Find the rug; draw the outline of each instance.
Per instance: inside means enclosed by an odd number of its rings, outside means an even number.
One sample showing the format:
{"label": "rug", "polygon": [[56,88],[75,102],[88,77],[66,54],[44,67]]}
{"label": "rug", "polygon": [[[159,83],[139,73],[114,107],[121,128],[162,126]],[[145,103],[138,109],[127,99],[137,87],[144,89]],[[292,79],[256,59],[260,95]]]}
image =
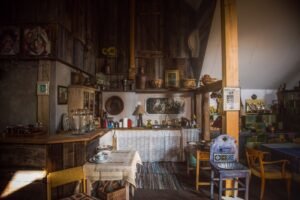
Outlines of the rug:
{"label": "rug", "polygon": [[143,189],[160,190],[181,190],[183,189],[181,185],[176,176],[177,173],[178,175],[179,170],[174,162],[144,162],[142,166],[138,164],[136,183],[137,184],[137,188]]}

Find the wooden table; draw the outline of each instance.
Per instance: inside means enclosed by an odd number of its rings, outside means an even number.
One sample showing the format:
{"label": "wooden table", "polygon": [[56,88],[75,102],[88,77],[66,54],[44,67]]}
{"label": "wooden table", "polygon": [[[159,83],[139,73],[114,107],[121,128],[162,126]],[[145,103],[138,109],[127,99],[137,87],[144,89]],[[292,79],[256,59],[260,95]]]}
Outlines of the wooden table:
{"label": "wooden table", "polygon": [[88,184],[87,185],[87,190],[90,195],[92,182],[97,181],[105,181],[122,180],[126,181],[126,199],[129,200],[129,184],[135,187],[136,185],[135,181],[137,168],[136,165],[142,163],[141,159],[137,151],[131,150],[120,150],[116,151],[112,151],[108,158],[107,162],[102,163],[100,164],[88,162],[84,164],[84,169],[86,176]]}
{"label": "wooden table", "polygon": [[290,165],[288,166],[293,173],[299,174],[300,172],[300,144],[290,143],[274,143],[272,144],[263,144],[261,145],[263,149],[265,149],[271,152],[272,153],[272,157],[274,157],[277,159],[286,159],[290,161]]}

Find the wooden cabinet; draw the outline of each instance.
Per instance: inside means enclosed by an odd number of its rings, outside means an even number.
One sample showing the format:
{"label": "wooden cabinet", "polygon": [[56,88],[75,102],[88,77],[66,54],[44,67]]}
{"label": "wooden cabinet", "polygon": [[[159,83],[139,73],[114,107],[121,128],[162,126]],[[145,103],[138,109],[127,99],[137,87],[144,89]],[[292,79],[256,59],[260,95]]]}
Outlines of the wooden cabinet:
{"label": "wooden cabinet", "polygon": [[73,85],[68,88],[68,106],[69,112],[70,114],[72,110],[83,109],[89,109],[95,116],[95,88],[88,87],[79,85]]}
{"label": "wooden cabinet", "polygon": [[[0,187],[6,191],[3,194],[4,199],[20,199],[33,200],[37,199],[42,200],[46,200],[46,188],[47,184],[46,177],[47,173],[72,167],[81,166],[96,153],[96,149],[99,145],[100,135],[98,135],[89,140],[86,140],[70,142],[64,142],[63,140],[57,143],[47,143],[47,141],[36,144],[35,145],[34,138],[31,143],[25,143],[19,142],[20,138],[15,139],[16,142],[10,142],[15,138],[8,138],[9,142],[6,143],[4,137],[0,141]],[[74,185],[63,186],[62,190],[56,190],[52,192],[58,193],[63,196],[65,196],[74,190]],[[28,141],[28,138],[25,138],[24,141]],[[67,139],[70,136],[66,136]]]}
{"label": "wooden cabinet", "polygon": [[300,131],[300,90],[288,90],[282,92],[283,96],[283,101],[282,118],[284,129],[290,131]]}

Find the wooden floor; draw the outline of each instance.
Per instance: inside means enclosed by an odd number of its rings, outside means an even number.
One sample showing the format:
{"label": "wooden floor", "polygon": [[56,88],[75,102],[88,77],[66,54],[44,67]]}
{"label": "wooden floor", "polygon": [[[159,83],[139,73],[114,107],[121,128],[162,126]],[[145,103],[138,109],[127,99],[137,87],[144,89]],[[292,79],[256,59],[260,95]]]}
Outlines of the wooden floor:
{"label": "wooden floor", "polygon": [[[178,179],[182,184],[184,186],[184,190],[156,190],[136,189],[135,196],[131,199],[136,200],[186,200],[210,200],[210,190],[209,186],[202,186],[200,190],[196,191],[194,186],[195,178],[195,173],[191,172],[189,176],[187,176],[184,163],[178,163],[181,169],[178,175]],[[266,181],[266,189],[265,193],[264,200],[283,200],[288,199],[286,191],[286,185],[284,181]],[[257,177],[252,176],[250,184],[250,189],[249,200],[254,200],[259,199],[260,191],[260,179],[256,178]],[[292,182],[292,200],[300,200],[300,182]],[[218,196],[215,192],[214,199],[217,199]],[[214,191],[217,192],[217,187]]]}

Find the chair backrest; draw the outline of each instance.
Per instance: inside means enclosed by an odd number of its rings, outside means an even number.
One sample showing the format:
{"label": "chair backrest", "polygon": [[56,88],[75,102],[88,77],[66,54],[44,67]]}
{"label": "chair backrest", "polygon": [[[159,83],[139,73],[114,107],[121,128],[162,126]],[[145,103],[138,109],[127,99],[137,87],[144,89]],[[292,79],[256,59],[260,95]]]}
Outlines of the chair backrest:
{"label": "chair backrest", "polygon": [[199,151],[198,149],[197,154],[197,160],[200,161],[209,161],[210,159],[210,152],[206,151]]}
{"label": "chair backrest", "polygon": [[247,162],[250,169],[256,168],[257,169],[259,167],[263,173],[264,169],[263,162],[265,152],[251,148],[246,148],[246,152]]}
{"label": "chair backrest", "polygon": [[226,134],[222,134],[213,140],[213,141],[210,148],[210,160],[212,163],[223,162],[236,162],[238,159],[238,151],[236,143],[235,144],[236,140],[234,138]]}
{"label": "chair backrest", "polygon": [[78,167],[70,168],[58,171],[52,172],[47,175],[47,199],[50,200],[51,200],[51,194],[52,188],[53,188],[77,181],[81,181],[82,185],[82,192],[86,193],[86,187],[85,178],[82,166]]}
{"label": "chair backrest", "polygon": [[293,141],[293,143],[300,144],[300,137],[296,138],[294,138]]}

